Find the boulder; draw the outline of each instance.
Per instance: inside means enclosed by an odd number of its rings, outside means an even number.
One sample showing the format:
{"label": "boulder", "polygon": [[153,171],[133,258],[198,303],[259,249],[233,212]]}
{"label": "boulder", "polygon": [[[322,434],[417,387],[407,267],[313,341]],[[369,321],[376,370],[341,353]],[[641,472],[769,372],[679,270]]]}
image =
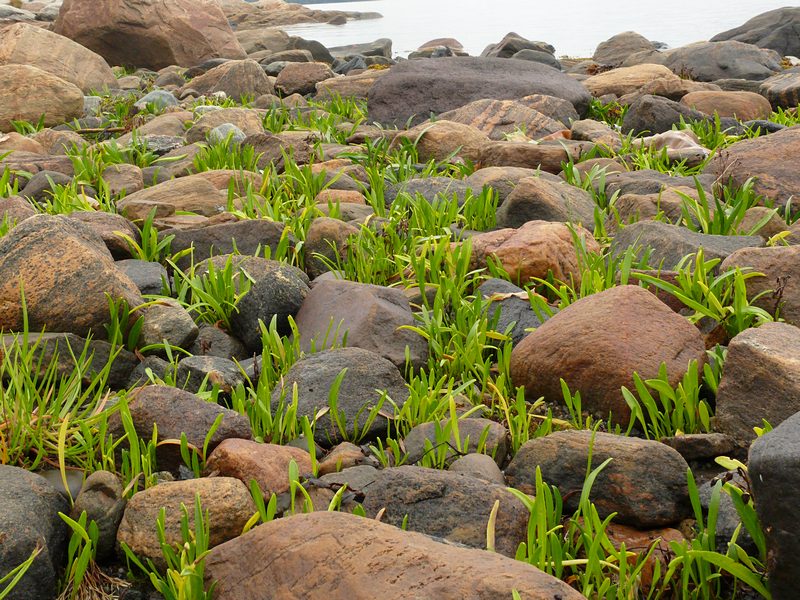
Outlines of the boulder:
{"label": "boulder", "polygon": [[590,194],[584,190],[562,182],[553,182],[541,177],[530,177],[519,181],[515,188],[497,210],[497,227],[519,228],[529,221],[570,222],[588,227],[593,224],[595,204]]}
{"label": "boulder", "polygon": [[[480,443],[484,446],[479,450],[492,458],[500,465],[504,465],[508,449],[508,433],[502,425],[492,420],[472,417],[458,419],[458,440],[453,430],[448,442],[446,455],[449,461],[460,455],[477,452]],[[443,431],[450,420],[443,420],[438,423],[430,422],[422,423],[412,428],[402,441],[408,456],[407,462],[411,464],[421,461],[428,450],[427,443],[434,449],[433,457],[439,449],[437,439],[437,431]]]}
{"label": "boulder", "polygon": [[[485,268],[490,256],[499,262],[514,281],[526,283],[532,278],[546,278],[550,272],[555,279],[580,282],[581,272],[572,232],[568,226],[562,223],[543,221],[530,221],[515,229],[509,228],[478,234],[471,236],[472,250],[471,263],[474,268]],[[585,242],[588,251],[599,252],[600,248],[590,232],[577,225],[575,229],[577,237]]]}
{"label": "boulder", "polygon": [[503,140],[508,135],[520,130],[529,138],[536,139],[564,129],[563,123],[555,120],[546,115],[515,100],[498,100],[484,99],[472,102],[462,107],[440,114],[437,120],[451,121],[469,125],[483,132],[493,140]]}
{"label": "boulder", "polygon": [[116,87],[117,81],[110,67],[101,56],[65,37],[51,32],[46,29],[26,23],[17,23],[0,31],[0,64],[5,65],[10,64],[25,65],[38,68],[73,84],[86,93],[90,91]]}
{"label": "boulder", "polygon": [[620,96],[638,91],[645,85],[658,80],[673,80],[678,78],[666,67],[659,64],[642,64],[628,67],[617,68],[594,75],[582,82],[594,96],[598,97],[608,94],[613,94]]}
{"label": "boulder", "polygon": [[113,557],[117,531],[127,502],[124,493],[122,483],[117,475],[108,471],[100,471],[92,472],[84,481],[76,498],[70,516],[77,521],[83,511],[87,512],[87,521],[97,523],[99,534],[98,538],[97,553],[98,560],[103,561]]}
{"label": "boulder", "polygon": [[760,94],[743,91],[739,92],[731,91],[696,91],[687,94],[681,98],[680,103],[690,108],[709,115],[717,114],[721,117],[734,117],[742,121],[761,119],[766,119],[770,116],[772,109],[769,100]]}
{"label": "boulder", "polygon": [[221,57],[241,60],[247,56],[233,33],[223,12],[215,0],[148,0],[147,6],[136,0],[64,0],[54,27],[55,32],[71,39],[100,55],[113,65],[137,66],[157,70],[170,65],[189,67],[211,58]]}
{"label": "boulder", "polygon": [[332,279],[316,283],[306,298],[296,317],[301,347],[305,351],[315,348],[319,350],[334,344],[341,344],[346,337],[346,346],[368,350],[390,361],[400,370],[405,370],[407,354],[411,367],[416,370],[425,366],[428,358],[427,341],[415,332],[403,328],[416,324],[408,300],[399,289]]}
{"label": "boulder", "polygon": [[633,374],[637,372],[642,379],[657,378],[661,364],[665,364],[670,384],[674,386],[682,380],[690,361],[705,362],[705,343],[700,331],[641,286],[622,285],[582,298],[557,313],[519,343],[511,353],[510,372],[514,386],[524,386],[527,398],[559,401],[563,398],[560,380],[564,380],[572,392],[581,392],[585,409],[604,418],[611,414],[613,421],[627,426],[631,412],[620,391],[623,385],[633,390]]}
{"label": "boulder", "polygon": [[527,508],[504,487],[456,473],[413,466],[400,466],[379,471],[374,482],[367,487],[363,505],[368,515],[373,516],[384,508],[381,521],[400,527],[406,517],[408,529],[482,550],[486,545],[486,528],[495,500],[500,502],[495,528],[497,553],[513,557],[521,541],[525,541],[529,516]]}
{"label": "boulder", "polygon": [[19,120],[35,123],[43,116],[45,127],[59,125],[83,115],[83,93],[77,86],[46,71],[30,65],[6,64],[0,67],[0,131],[4,132],[13,131],[12,121]]}
{"label": "boulder", "polygon": [[740,26],[718,34],[711,38],[711,42],[733,40],[773,50],[782,56],[800,56],[800,40],[797,34],[800,23],[800,7],[785,7],[762,13],[752,18]]}
{"label": "boulder", "polygon": [[317,84],[335,76],[329,65],[322,62],[313,62],[301,63],[289,63],[279,74],[275,83],[276,89],[285,96],[297,93],[302,95],[314,93],[317,88]]}
{"label": "boulder", "polygon": [[535,169],[531,169],[516,167],[484,167],[475,171],[463,181],[476,193],[485,188],[491,188],[497,196],[499,205],[501,205],[514,189],[519,182],[523,179],[540,175]]}
{"label": "boulder", "polygon": [[543,481],[559,488],[567,512],[577,510],[590,458],[592,470],[608,459],[613,459],[600,473],[594,483],[590,497],[602,518],[616,512],[615,522],[632,525],[642,529],[677,524],[691,512],[688,500],[687,475],[688,465],[677,451],[657,441],[598,432],[573,430],[556,432],[544,437],[533,439],[524,444],[506,469],[506,475],[510,485],[528,494],[534,494],[536,489],[536,468],[540,467]]}
{"label": "boulder", "polygon": [[800,418],[800,414],[795,414],[771,431],[755,441],[749,450],[748,471],[757,513],[765,534],[768,550],[767,573],[768,586],[774,598],[790,598],[795,595],[800,584],[800,577],[795,566],[800,546],[800,540],[796,534],[796,525],[798,517],[797,504],[793,501],[800,493]]}
{"label": "boulder", "polygon": [[66,523],[58,516],[59,512],[67,513],[69,509],[68,501],[45,479],[39,475],[14,466],[0,464],[0,549],[0,579],[28,559],[35,548],[40,546],[41,552],[18,583],[5,598],[9,600],[54,599],[58,593],[58,577],[66,557],[68,530]]}
{"label": "boulder", "polygon": [[[293,390],[296,384],[298,403],[297,416],[316,420],[315,439],[321,446],[329,448],[348,438],[361,437],[371,439],[386,432],[389,422],[380,412],[367,428],[370,410],[380,402],[384,390],[397,407],[402,407],[409,394],[399,370],[388,360],[372,352],[358,348],[338,348],[309,354],[293,365],[272,392],[272,404],[275,409],[282,400],[287,405],[293,401]],[[335,379],[346,369],[339,388],[337,407],[347,431],[343,433],[332,419],[329,410],[329,394]],[[389,410],[390,405],[387,399],[384,410]],[[356,436],[356,429],[360,435]]]}
{"label": "boulder", "polygon": [[109,321],[109,295],[114,299],[124,299],[132,309],[144,303],[135,284],[118,270],[102,239],[86,225],[66,217],[41,214],[26,219],[0,240],[0,329],[7,331],[21,331],[23,326],[21,298],[24,290],[30,331],[41,331],[44,327],[49,331],[71,333],[84,337],[92,330],[96,336],[104,333],[103,325]]}
{"label": "boulder", "polygon": [[237,479],[229,477],[205,477],[197,479],[161,483],[134,494],[126,506],[117,534],[117,543],[124,543],[140,558],[152,560],[156,566],[163,569],[166,565],[164,560],[156,526],[156,522],[161,510],[165,510],[164,532],[167,545],[183,544],[181,529],[182,506],[187,508],[189,529],[194,530],[195,524],[194,519],[195,497],[199,496],[203,511],[208,513],[209,535],[208,544],[211,548],[240,535],[245,525],[256,509],[247,487]]}
{"label": "boulder", "polygon": [[764,96],[769,102],[774,109],[785,108],[796,108],[800,103],[800,73],[794,72],[785,72],[774,75],[762,82],[758,90],[760,95]]}
{"label": "boulder", "polygon": [[487,57],[511,58],[519,52],[526,49],[544,52],[553,55],[555,51],[553,46],[545,42],[529,40],[514,32],[509,32],[501,41],[496,44],[491,44],[482,52],[481,56]]}
{"label": "boulder", "polygon": [[716,419],[717,429],[735,439],[740,446],[746,447],[756,436],[753,427],[762,426],[762,419],[766,419],[772,426],[776,426],[800,410],[800,329],[784,323],[767,323],[757,328],[747,329],[733,338],[730,342],[723,375],[718,389]]}
{"label": "boulder", "polygon": [[664,97],[651,95],[643,95],[634,101],[630,106],[623,119],[620,130],[624,134],[632,133],[638,135],[646,133],[652,135],[670,131],[674,125],[679,125],[682,121],[687,122],[703,120],[707,118],[705,114],[690,108],[683,104]]}
{"label": "boulder", "polygon": [[734,185],[741,186],[751,177],[756,178],[754,191],[781,207],[786,205],[792,197],[797,195],[797,191],[800,186],[800,172],[795,168],[793,162],[800,152],[800,126],[794,126],[769,135],[737,142],[727,147],[725,152],[715,156],[706,168],[706,172],[725,181],[731,181]]}
{"label": "boulder", "polygon": [[664,64],[677,74],[698,81],[712,82],[716,80],[730,78],[761,81],[781,70],[780,57],[776,52],[762,49],[756,46],[736,41],[712,41],[693,43],[664,53]]}
{"label": "boulder", "polygon": [[246,97],[255,98],[262,95],[274,93],[273,85],[259,64],[252,60],[237,60],[226,62],[189,81],[183,88],[183,94],[190,89],[202,95],[211,95],[218,92],[223,92],[230,98],[239,101]]}
{"label": "boulder", "polygon": [[411,119],[415,124],[427,119],[432,114],[438,114],[461,107],[475,100],[486,99],[516,99],[536,93],[545,94],[569,100],[580,114],[586,114],[590,97],[583,86],[566,75],[537,62],[492,58],[451,57],[435,59],[422,59],[404,62],[392,67],[388,74],[378,79],[370,90],[368,105],[370,119],[389,125],[401,126]]}
{"label": "boulder", "polygon": [[[257,527],[252,531],[211,551],[207,558],[205,575],[208,583],[216,581],[215,596],[218,600],[247,600],[266,590],[277,600],[301,597],[311,600],[352,600],[355,590],[368,590],[368,596],[406,600],[421,598],[440,598],[444,600],[479,600],[489,598],[510,598],[514,589],[524,600],[581,600],[582,595],[566,584],[528,564],[510,559],[502,555],[439,542],[419,533],[403,531],[391,525],[345,513],[325,511],[299,515],[276,520]],[[309,564],[314,564],[314,576],[309,576]]]}
{"label": "boulder", "polygon": [[511,327],[509,334],[513,345],[517,344],[528,335],[529,331],[540,326],[548,315],[544,314],[537,314],[532,307],[526,291],[503,279],[492,278],[487,280],[477,288],[489,304],[489,318],[498,318],[494,329],[500,333],[504,333]]}
{"label": "boulder", "polygon": [[[360,229],[354,225],[335,218],[325,217],[317,217],[312,222],[307,232],[304,243],[305,255],[305,267],[310,277],[314,278],[330,270],[325,258],[336,265],[339,260],[346,259],[346,250],[348,242],[351,236],[358,236]],[[344,217],[345,205],[339,204],[340,218]],[[327,203],[323,212],[327,212],[328,208]]]}
{"label": "boulder", "polygon": [[632,31],[628,31],[613,36],[598,45],[592,57],[595,62],[604,65],[608,65],[612,67],[618,67],[632,54],[639,52],[656,50],[656,46],[650,41],[638,33]]}

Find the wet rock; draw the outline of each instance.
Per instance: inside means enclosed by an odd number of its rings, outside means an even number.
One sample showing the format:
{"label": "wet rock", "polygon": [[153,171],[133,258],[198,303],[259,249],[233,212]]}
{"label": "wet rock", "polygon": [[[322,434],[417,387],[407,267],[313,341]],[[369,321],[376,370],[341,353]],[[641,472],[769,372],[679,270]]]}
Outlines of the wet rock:
{"label": "wet rock", "polygon": [[584,298],[570,305],[548,320],[513,349],[511,357],[511,377],[515,386],[525,386],[527,397],[534,399],[544,396],[547,400],[558,401],[562,400],[561,379],[565,381],[572,392],[580,391],[586,409],[605,418],[610,414],[615,422],[627,425],[631,412],[619,389],[623,386],[633,389],[633,372],[645,379],[657,377],[661,363],[665,364],[671,386],[677,385],[685,373],[690,361],[695,360],[702,365],[705,360],[705,345],[701,333],[683,317],[675,313],[652,294],[639,286],[625,284]]}
{"label": "wet rock", "polygon": [[562,431],[525,442],[506,470],[506,475],[509,485],[530,494],[535,492],[536,467],[540,468],[544,482],[558,487],[565,504],[565,512],[576,510],[583,486],[590,455],[593,469],[608,459],[612,459],[599,474],[593,485],[590,497],[602,517],[617,512],[616,522],[642,528],[661,527],[678,523],[690,513],[686,476],[688,465],[678,452],[659,442],[592,431]]}

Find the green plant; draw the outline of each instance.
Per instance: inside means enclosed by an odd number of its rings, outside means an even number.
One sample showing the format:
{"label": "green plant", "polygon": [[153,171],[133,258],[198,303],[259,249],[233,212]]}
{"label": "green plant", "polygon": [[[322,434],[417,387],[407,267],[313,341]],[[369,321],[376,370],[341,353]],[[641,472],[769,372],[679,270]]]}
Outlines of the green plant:
{"label": "green plant", "polygon": [[193,160],[194,171],[198,173],[218,169],[227,169],[239,171],[259,171],[258,163],[263,154],[256,154],[254,147],[250,145],[240,145],[233,142],[234,133],[230,132],[225,139],[214,143],[205,144],[195,156]]}
{"label": "green plant", "polygon": [[757,195],[754,189],[755,180],[751,177],[741,187],[733,188],[729,185],[722,188],[722,197],[715,195],[713,199],[713,207],[709,201],[705,190],[699,181],[695,178],[696,198],[682,191],[676,191],[682,202],[682,225],[693,231],[697,231],[707,234],[722,235],[755,234],[770,220],[775,212],[765,214],[761,219],[746,231],[741,229],[747,210],[760,204],[764,198]]}

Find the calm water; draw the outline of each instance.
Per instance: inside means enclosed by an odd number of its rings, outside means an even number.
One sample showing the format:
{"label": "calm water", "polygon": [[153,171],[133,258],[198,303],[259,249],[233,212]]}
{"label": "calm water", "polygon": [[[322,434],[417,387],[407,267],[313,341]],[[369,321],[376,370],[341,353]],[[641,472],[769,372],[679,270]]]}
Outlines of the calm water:
{"label": "calm water", "polygon": [[373,0],[369,1],[308,5],[314,9],[374,11],[384,15],[383,19],[351,22],[343,26],[317,25],[302,25],[287,29],[288,33],[318,40],[327,46],[366,42],[383,37],[393,39],[395,53],[403,55],[429,40],[440,37],[453,37],[459,40],[470,54],[478,54],[490,43],[498,41],[511,30],[529,39],[546,41],[555,46],[557,55],[591,56],[598,43],[619,32],[633,30],[652,40],[663,42],[672,47],[707,39],[718,33],[739,25],[759,13],[787,5],[786,0],[577,0],[559,2],[545,2],[533,0]]}

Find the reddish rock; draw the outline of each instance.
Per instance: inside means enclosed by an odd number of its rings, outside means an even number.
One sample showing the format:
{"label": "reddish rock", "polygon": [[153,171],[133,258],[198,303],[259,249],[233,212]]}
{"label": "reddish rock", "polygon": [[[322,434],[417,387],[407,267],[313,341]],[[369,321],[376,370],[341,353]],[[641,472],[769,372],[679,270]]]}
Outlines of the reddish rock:
{"label": "reddish rock", "polygon": [[319,62],[291,62],[280,72],[275,83],[276,89],[281,93],[286,96],[296,93],[304,95],[314,93],[317,88],[317,84],[332,78],[335,76],[329,65]]}
{"label": "reddish rock", "polygon": [[472,126],[483,132],[493,140],[504,140],[505,136],[519,130],[533,140],[564,129],[564,124],[520,102],[512,100],[498,100],[484,99],[475,101],[460,108],[442,113],[438,119],[456,122]]}
{"label": "reddish rock", "polygon": [[420,160],[426,162],[432,160],[443,161],[453,156],[459,156],[474,163],[479,161],[483,146],[490,140],[485,133],[470,124],[445,120],[439,120],[432,122],[425,122],[406,131],[401,131],[394,139],[390,147],[394,148],[399,147],[402,141],[409,142],[416,145]]}
{"label": "reddish rock", "polygon": [[769,100],[760,94],[744,91],[697,91],[684,95],[679,102],[688,107],[710,115],[717,114],[721,117],[735,117],[742,121],[761,119],[767,119],[772,111]]}

